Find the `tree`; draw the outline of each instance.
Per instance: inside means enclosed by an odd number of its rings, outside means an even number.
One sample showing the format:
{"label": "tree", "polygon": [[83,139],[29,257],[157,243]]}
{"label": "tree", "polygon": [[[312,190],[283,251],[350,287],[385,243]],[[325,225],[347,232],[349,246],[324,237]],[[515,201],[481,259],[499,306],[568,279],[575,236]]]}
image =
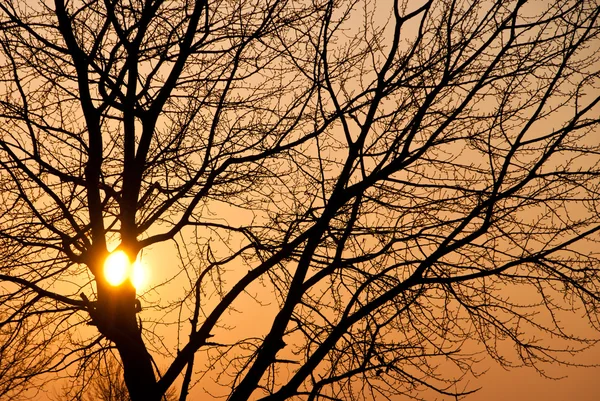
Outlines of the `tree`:
{"label": "tree", "polygon": [[93,400],[106,401],[128,401],[130,400],[126,385],[122,379],[122,367],[112,360],[106,364],[106,369],[98,376],[93,384],[90,392],[90,396],[86,397],[91,401]]}
{"label": "tree", "polygon": [[[71,0],[1,1],[0,138],[2,266],[0,270],[1,395],[9,399],[40,385],[52,374],[84,373],[109,346],[117,348],[131,400],[158,400],[179,377],[183,401],[194,382],[217,381],[230,401],[250,400],[387,398],[400,394],[417,398],[422,390],[460,396],[472,391],[462,384],[482,350],[505,366],[568,360],[561,351],[583,349],[594,341],[570,331],[559,319],[565,311],[579,310],[599,330],[600,280],[597,247],[600,228],[599,91],[599,4],[595,1],[395,1],[389,6],[369,0],[257,1]],[[103,264],[113,244],[132,261],[159,244],[171,245],[179,262],[153,267],[155,275],[165,278],[156,289],[178,279],[180,293],[149,291],[144,299],[128,280],[113,287],[103,274]],[[237,310],[243,310],[253,298],[270,320],[257,336],[235,326]],[[163,373],[154,368],[158,356],[170,363]],[[159,316],[167,316],[172,325],[158,326]],[[162,344],[168,333],[177,344]]]}
{"label": "tree", "polygon": [[[103,358],[101,358],[101,363],[98,365],[93,378],[89,380],[87,388],[83,389],[71,386],[65,387],[61,395],[55,399],[58,401],[63,401],[67,399],[75,399],[78,401],[130,401],[129,393],[126,385],[123,379],[123,371],[122,367],[117,361],[113,355],[109,353]],[[161,401],[175,401],[177,398],[172,387],[161,399]]]}

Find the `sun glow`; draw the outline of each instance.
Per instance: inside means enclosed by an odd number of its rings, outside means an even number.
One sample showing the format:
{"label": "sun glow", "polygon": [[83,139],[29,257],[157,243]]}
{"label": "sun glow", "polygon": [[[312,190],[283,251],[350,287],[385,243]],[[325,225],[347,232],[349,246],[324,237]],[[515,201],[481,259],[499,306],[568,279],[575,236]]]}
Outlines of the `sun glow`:
{"label": "sun glow", "polygon": [[136,260],[133,265],[131,276],[131,280],[134,287],[138,290],[144,288],[147,283],[148,279],[148,270],[141,262]]}
{"label": "sun glow", "polygon": [[109,284],[113,286],[119,286],[129,278],[135,288],[139,290],[144,287],[148,280],[148,273],[146,267],[139,261],[135,261],[132,265],[125,252],[118,250],[111,253],[106,259],[104,265],[104,275]]}

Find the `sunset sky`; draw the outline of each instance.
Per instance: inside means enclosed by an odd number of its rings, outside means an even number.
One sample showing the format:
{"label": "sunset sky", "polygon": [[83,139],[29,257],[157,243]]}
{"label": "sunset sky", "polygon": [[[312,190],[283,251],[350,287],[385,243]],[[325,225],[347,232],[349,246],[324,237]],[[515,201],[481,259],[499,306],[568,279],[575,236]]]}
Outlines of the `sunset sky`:
{"label": "sunset sky", "polygon": [[[600,275],[600,5],[597,0],[416,0],[218,0],[214,1],[106,0],[0,0],[0,398],[72,401],[113,362],[122,365],[124,380],[133,401],[155,401],[170,388],[192,387],[187,400],[270,401],[300,400],[397,401],[422,396],[425,400],[456,401],[454,393],[482,387],[465,401],[597,401],[600,396],[600,367],[582,368],[600,362]],[[591,346],[577,355],[569,351]]]}

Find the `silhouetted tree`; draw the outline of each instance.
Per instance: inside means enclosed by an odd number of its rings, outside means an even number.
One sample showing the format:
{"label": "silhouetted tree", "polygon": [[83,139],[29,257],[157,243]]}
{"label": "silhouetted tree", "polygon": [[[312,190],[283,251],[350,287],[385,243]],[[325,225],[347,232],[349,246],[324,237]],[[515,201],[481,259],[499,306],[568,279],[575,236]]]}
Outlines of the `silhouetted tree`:
{"label": "silhouetted tree", "polygon": [[[117,363],[114,359],[108,359],[103,367],[93,379],[87,394],[83,399],[87,401],[130,401],[129,393],[126,385],[123,379],[123,371],[122,366]],[[177,398],[172,387],[170,388],[161,399],[161,401],[175,401]]]}
{"label": "silhouetted tree", "polygon": [[[72,381],[63,386],[62,392],[56,396],[51,398],[55,401],[64,401],[68,400],[83,401],[130,401],[129,392],[123,378],[123,369],[112,353],[108,352],[98,359],[98,363],[95,369],[87,369],[87,373],[92,373],[92,377],[86,380],[79,377],[75,377],[75,383],[86,383],[83,387],[78,385],[74,385]],[[161,401],[176,401],[177,399],[174,388],[170,388],[161,399]]]}
{"label": "silhouetted tree", "polygon": [[97,400],[100,401],[130,401],[129,393],[122,377],[123,374],[122,367],[113,360],[108,360],[103,370],[98,373],[91,383],[90,388],[82,399],[89,401]]}
{"label": "silhouetted tree", "polygon": [[[193,384],[217,381],[229,401],[303,399],[382,399],[402,394],[417,399],[424,390],[459,396],[471,391],[460,384],[482,350],[505,366],[565,360],[561,351],[585,347],[594,341],[570,331],[560,319],[562,311],[578,310],[597,330],[600,287],[598,244],[600,227],[599,56],[599,2],[592,0],[519,1],[229,0],[209,1],[120,0],[0,1],[0,237],[3,259],[0,269],[0,396],[8,400],[62,372],[85,372],[108,346],[118,350],[131,400],[158,400],[180,376],[182,401]],[[113,242],[133,260],[145,250],[165,244],[173,248],[173,263],[151,266],[160,281],[141,299],[129,280],[112,287],[103,275],[103,264]],[[259,308],[253,326],[237,322],[254,298]],[[152,359],[161,357],[169,367],[159,374]]]}

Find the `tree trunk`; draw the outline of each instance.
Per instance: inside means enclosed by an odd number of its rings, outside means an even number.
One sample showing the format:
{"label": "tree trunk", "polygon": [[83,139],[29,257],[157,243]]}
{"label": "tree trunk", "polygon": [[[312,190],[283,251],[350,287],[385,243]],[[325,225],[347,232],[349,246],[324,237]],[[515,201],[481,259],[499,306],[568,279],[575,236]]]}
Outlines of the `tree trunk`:
{"label": "tree trunk", "polygon": [[159,401],[161,397],[156,388],[157,383],[152,364],[151,356],[147,351],[141,335],[141,326],[137,324],[136,315],[140,310],[139,303],[135,297],[135,290],[128,280],[117,288],[98,282],[98,299],[93,310],[90,310],[93,322],[101,333],[114,343],[121,357],[123,364],[125,382],[130,393],[131,401]]}

